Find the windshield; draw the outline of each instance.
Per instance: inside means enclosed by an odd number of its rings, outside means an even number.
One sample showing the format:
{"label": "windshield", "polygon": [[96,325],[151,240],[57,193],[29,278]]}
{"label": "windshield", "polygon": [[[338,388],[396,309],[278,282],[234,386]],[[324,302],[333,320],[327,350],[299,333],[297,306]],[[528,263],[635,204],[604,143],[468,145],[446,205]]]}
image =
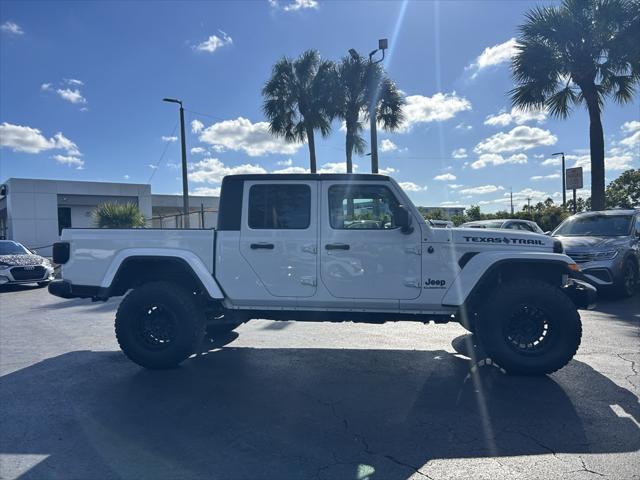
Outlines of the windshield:
{"label": "windshield", "polygon": [[576,217],[569,219],[559,226],[553,234],[555,236],[592,236],[601,237],[626,236],[630,234],[632,223],[632,215],[591,215],[593,216]]}
{"label": "windshield", "polygon": [[0,255],[12,255],[29,254],[30,252],[24,247],[21,244],[13,242],[0,242]]}

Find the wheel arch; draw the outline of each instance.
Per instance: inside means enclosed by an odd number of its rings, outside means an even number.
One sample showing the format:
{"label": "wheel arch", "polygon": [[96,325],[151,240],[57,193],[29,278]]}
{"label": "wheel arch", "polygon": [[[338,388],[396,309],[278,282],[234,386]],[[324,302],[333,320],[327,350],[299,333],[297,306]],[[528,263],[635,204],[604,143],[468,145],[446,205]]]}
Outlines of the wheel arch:
{"label": "wheel arch", "polygon": [[100,290],[100,296],[105,298],[122,295],[128,290],[152,281],[171,281],[202,293],[212,299],[220,300],[225,296],[209,270],[199,258],[191,252],[181,251],[161,253],[155,252],[128,254],[120,253],[111,264],[103,280]]}
{"label": "wheel arch", "polygon": [[537,255],[523,254],[519,256],[512,254],[501,258],[494,255],[486,255],[478,254],[471,259],[462,268],[458,276],[447,291],[443,299],[443,305],[464,306],[469,307],[474,299],[481,298],[486,291],[501,282],[507,281],[518,278],[535,278],[557,286],[562,286],[562,276],[569,273],[568,264],[573,263],[566,255],[558,254],[551,254]]}

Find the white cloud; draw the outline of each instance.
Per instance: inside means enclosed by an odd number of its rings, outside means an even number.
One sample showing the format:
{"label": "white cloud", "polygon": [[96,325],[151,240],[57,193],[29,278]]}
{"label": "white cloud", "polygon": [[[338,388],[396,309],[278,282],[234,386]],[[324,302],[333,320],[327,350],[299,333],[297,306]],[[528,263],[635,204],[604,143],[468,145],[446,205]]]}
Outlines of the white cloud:
{"label": "white cloud", "polygon": [[542,166],[557,166],[561,165],[561,158],[557,157],[553,157],[547,159],[542,162],[541,163]]}
{"label": "white cloud", "polygon": [[218,122],[200,131],[199,141],[215,146],[237,151],[243,151],[250,156],[261,156],[267,154],[279,154],[292,155],[303,145],[298,143],[288,143],[282,138],[273,136],[269,131],[269,124],[265,122],[253,123],[249,120],[239,116],[237,119]]}
{"label": "white cloud", "polygon": [[640,146],[640,121],[630,121],[625,123],[621,126],[621,130],[625,133],[630,135],[620,141],[620,145],[631,148],[636,146]]}
{"label": "white cloud", "polygon": [[190,153],[193,155],[202,154],[206,153],[206,149],[201,147],[194,147],[190,149]]}
{"label": "white cloud", "polygon": [[386,168],[379,168],[378,173],[384,175],[390,175],[394,173],[398,172],[398,170],[392,167],[388,167]]}
{"label": "white cloud", "polygon": [[460,193],[464,195],[476,195],[483,194],[494,193],[500,190],[504,190],[503,186],[489,185],[482,185],[484,186],[472,187],[459,190]]}
{"label": "white cloud", "polygon": [[204,129],[204,124],[200,121],[196,119],[191,121],[191,127],[192,133],[196,134],[200,132]]}
{"label": "white cloud", "polygon": [[198,187],[196,188],[190,192],[194,195],[203,196],[210,196],[219,197],[221,188],[219,187]]}
{"label": "white cloud", "polygon": [[147,164],[149,165],[147,166],[153,170],[157,170],[158,169],[158,165],[151,164]]}
{"label": "white cloud", "polygon": [[490,165],[495,166],[506,164],[527,164],[527,155],[522,153],[518,154],[514,154],[509,157],[504,157],[499,154],[481,154],[477,160],[470,164],[472,169],[480,169]]}
{"label": "white cloud", "polygon": [[228,45],[231,45],[233,42],[232,38],[223,31],[219,30],[221,37],[214,34],[208,37],[208,39],[193,47],[198,51],[201,51],[210,53],[214,53],[218,49]]}
{"label": "white cloud", "polygon": [[82,96],[81,92],[77,89],[71,90],[69,87],[64,89],[57,89],[56,91],[59,96],[64,99],[74,104],[83,104],[87,103],[86,98]]}
{"label": "white cloud", "polygon": [[512,123],[516,123],[517,125],[521,125],[527,122],[534,121],[539,124],[544,122],[548,116],[544,110],[526,110],[528,111],[513,107],[510,112],[502,111],[496,115],[489,115],[484,122],[485,125],[496,126],[506,126]]}
{"label": "white cloud", "polygon": [[296,166],[289,166],[282,169],[278,169],[273,171],[272,173],[279,174],[303,173],[309,173],[310,170],[302,167]]}
{"label": "white cloud", "polygon": [[64,79],[64,82],[70,85],[81,86],[85,85],[84,84],[84,82],[80,80],[72,78],[70,79]]}
{"label": "white cloud", "polygon": [[52,86],[52,84],[50,83],[45,83],[41,84],[41,90],[44,91],[50,91]]}
{"label": "white cloud", "polygon": [[123,175],[123,177],[125,180],[129,180],[130,178],[131,177],[127,174]]}
{"label": "white cloud", "polygon": [[543,175],[536,175],[529,178],[533,181],[538,181],[543,180],[556,179],[561,178],[561,174],[559,173],[553,173],[555,174]]}
{"label": "white cloud", "polygon": [[197,183],[220,183],[225,175],[241,174],[263,174],[268,172],[264,168],[256,164],[244,164],[233,167],[224,165],[223,162],[216,158],[207,158],[189,165],[189,171],[188,176],[190,181]]}
{"label": "white cloud", "polygon": [[[322,165],[318,172],[319,173],[346,173],[346,162],[330,162]],[[353,164],[353,172],[357,171],[359,167],[357,164]]]}
{"label": "white cloud", "polygon": [[406,104],[403,109],[405,117],[405,120],[401,126],[400,130],[405,132],[411,129],[415,124],[447,120],[452,118],[458,113],[464,111],[471,110],[472,105],[466,98],[458,96],[455,91],[451,93],[437,93],[430,97],[419,95],[405,96]]}
{"label": "white cloud", "polygon": [[477,144],[474,150],[477,153],[492,153],[511,152],[521,150],[526,150],[542,146],[548,146],[553,145],[557,142],[558,138],[549,131],[536,127],[531,127],[524,125],[520,125],[507,132],[500,132],[484,140]]}
{"label": "white cloud", "polygon": [[463,121],[455,126],[455,129],[466,131],[472,130],[474,126],[466,124]]}
{"label": "white cloud", "polygon": [[399,182],[400,187],[405,191],[410,192],[415,192],[426,191],[428,187],[426,186],[421,186],[413,182]]}
{"label": "white cloud", "polygon": [[380,146],[380,151],[385,152],[393,151],[398,150],[398,149],[397,145],[392,142],[391,140],[387,139],[383,139]]}
{"label": "white cloud", "polygon": [[307,9],[318,9],[319,5],[317,0],[294,0],[282,6],[278,0],[268,0],[270,5],[274,8],[281,8],[285,11],[297,11]]}
{"label": "white cloud", "polygon": [[57,154],[52,157],[56,162],[70,166],[74,166],[78,169],[82,169],[85,162],[81,159],[76,156],[70,156],[61,155]]}
{"label": "white cloud", "polygon": [[77,156],[81,155],[76,144],[67,138],[60,132],[56,133],[53,137],[48,139],[37,129],[26,126],[15,125],[4,122],[0,125],[0,146],[10,148],[14,151],[35,154],[48,150],[55,149],[65,150],[70,155]]}
{"label": "white cloud", "polygon": [[455,149],[452,153],[452,157],[457,159],[461,158],[465,158],[469,155],[467,155],[467,150],[464,148],[457,148],[459,149]]}
{"label": "white cloud", "polygon": [[290,158],[285,160],[280,160],[275,163],[280,166],[286,166],[284,167],[292,166],[293,162],[294,161]]}
{"label": "white cloud", "polygon": [[485,48],[481,54],[477,57],[475,61],[468,66],[467,69],[473,71],[471,78],[476,78],[479,72],[489,67],[495,66],[510,61],[517,51],[517,42],[515,38],[512,38],[507,41],[500,44]]}
{"label": "white cloud", "polygon": [[[524,189],[513,193],[513,201],[515,209],[518,210],[530,199],[531,205],[535,205],[537,203],[546,200],[547,198],[555,196],[557,194],[550,194],[546,192],[529,188]],[[508,206],[511,201],[509,192],[505,192],[502,197],[491,200],[483,200],[476,203],[481,206],[486,205],[495,205]]]}
{"label": "white cloud", "polygon": [[462,188],[465,185],[459,184],[448,184],[448,187],[455,190]]}
{"label": "white cloud", "polygon": [[14,22],[10,21],[7,21],[0,25],[0,30],[9,34],[16,35],[22,35],[25,33],[24,32],[20,26]]}
{"label": "white cloud", "polygon": [[[614,170],[616,171],[625,170],[633,167],[634,158],[633,154],[627,151],[623,151],[621,152],[613,149],[605,153],[605,166],[607,170]],[[567,162],[573,162],[572,167],[582,167],[584,172],[591,172],[591,161],[590,154],[584,155],[565,155]]]}
{"label": "white cloud", "polygon": [[434,180],[439,181],[453,181],[457,179],[458,178],[454,175],[450,173],[446,173],[444,174],[438,175],[434,177]]}
{"label": "white cloud", "polygon": [[178,138],[177,136],[162,136],[161,139],[162,141],[167,142],[175,142],[179,139]]}

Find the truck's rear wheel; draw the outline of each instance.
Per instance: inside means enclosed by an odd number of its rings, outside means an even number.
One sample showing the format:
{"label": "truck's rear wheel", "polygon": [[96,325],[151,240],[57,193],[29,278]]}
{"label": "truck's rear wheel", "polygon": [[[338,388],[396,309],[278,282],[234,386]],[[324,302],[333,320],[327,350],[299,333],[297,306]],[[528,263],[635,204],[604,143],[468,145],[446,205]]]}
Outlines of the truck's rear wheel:
{"label": "truck's rear wheel", "polygon": [[174,367],[194,353],[202,341],[204,335],[205,317],[203,309],[198,306],[194,293],[171,282],[154,282],[145,284],[129,293],[121,303],[116,314],[115,331],[118,342],[125,355],[134,362],[144,367],[152,369],[161,369]]}
{"label": "truck's rear wheel", "polygon": [[535,280],[520,280],[498,286],[488,298],[480,318],[475,326],[481,342],[488,355],[500,366],[510,373],[529,375],[538,375],[551,373],[563,367],[573,358],[580,344],[582,330],[580,318],[576,308],[572,302],[563,292],[549,284]]}

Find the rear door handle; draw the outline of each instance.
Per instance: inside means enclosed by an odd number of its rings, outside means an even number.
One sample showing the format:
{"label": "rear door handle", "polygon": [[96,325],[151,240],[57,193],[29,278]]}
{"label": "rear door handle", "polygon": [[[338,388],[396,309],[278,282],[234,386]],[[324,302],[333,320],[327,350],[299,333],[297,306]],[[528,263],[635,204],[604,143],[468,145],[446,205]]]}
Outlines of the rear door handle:
{"label": "rear door handle", "polygon": [[347,250],[351,249],[349,244],[335,243],[336,244],[326,244],[325,247],[326,250]]}
{"label": "rear door handle", "polygon": [[253,243],[249,245],[251,249],[264,249],[273,250],[274,248],[274,244],[270,243]]}

